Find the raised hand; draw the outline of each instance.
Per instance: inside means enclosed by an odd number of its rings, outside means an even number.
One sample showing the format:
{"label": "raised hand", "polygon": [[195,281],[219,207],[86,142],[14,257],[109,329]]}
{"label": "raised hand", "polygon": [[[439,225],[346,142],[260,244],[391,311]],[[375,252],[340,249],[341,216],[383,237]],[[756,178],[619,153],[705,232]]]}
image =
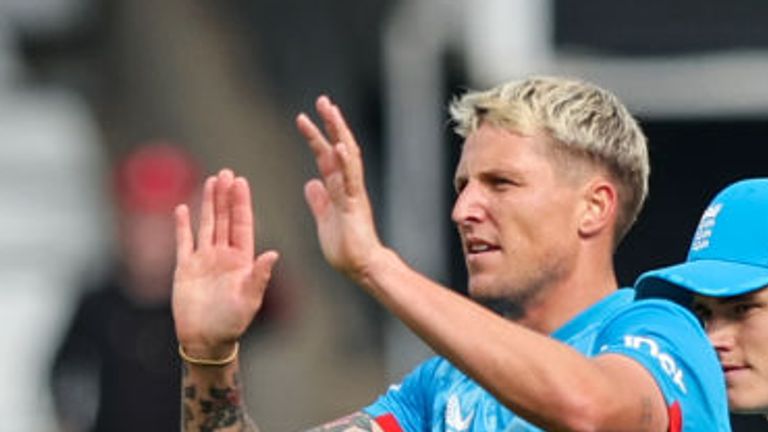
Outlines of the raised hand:
{"label": "raised hand", "polygon": [[332,266],[358,281],[365,276],[366,271],[376,253],[383,248],[376,232],[370,203],[365,186],[362,161],[360,149],[339,108],[325,95],[317,99],[316,110],[324,125],[325,134],[304,112],[295,118],[297,127],[307,141],[314,154],[320,177],[310,180],[305,186],[305,196],[317,224],[318,236],[324,256]]}
{"label": "raised hand", "polygon": [[249,186],[246,180],[225,169],[216,176],[209,177],[204,186],[199,229],[194,240],[190,221],[189,208],[181,204],[176,210],[177,257],[172,304],[177,336],[185,351],[194,357],[213,359],[226,357],[232,351],[234,344],[244,332],[261,306],[266,286],[278,254],[273,251],[264,252],[254,259],[254,225]]}

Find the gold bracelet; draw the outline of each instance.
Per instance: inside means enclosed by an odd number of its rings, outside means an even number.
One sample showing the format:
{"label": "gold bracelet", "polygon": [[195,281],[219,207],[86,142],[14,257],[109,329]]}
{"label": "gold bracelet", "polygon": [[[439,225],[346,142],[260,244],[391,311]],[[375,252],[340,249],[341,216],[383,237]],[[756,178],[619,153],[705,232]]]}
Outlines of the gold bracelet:
{"label": "gold bracelet", "polygon": [[231,363],[237,358],[239,350],[239,342],[235,342],[235,345],[232,353],[225,358],[221,359],[200,359],[189,356],[184,350],[182,345],[180,343],[178,351],[181,358],[185,361],[189,363],[194,365],[207,366],[223,366],[227,365]]}

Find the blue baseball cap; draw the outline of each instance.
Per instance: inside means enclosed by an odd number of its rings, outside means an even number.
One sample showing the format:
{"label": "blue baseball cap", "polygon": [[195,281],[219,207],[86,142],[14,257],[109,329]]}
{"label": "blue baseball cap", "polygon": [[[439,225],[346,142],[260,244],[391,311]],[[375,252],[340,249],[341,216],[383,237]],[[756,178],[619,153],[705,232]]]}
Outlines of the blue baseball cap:
{"label": "blue baseball cap", "polygon": [[688,304],[693,294],[715,297],[729,297],[745,294],[768,286],[768,177],[739,181],[723,189],[704,211],[693,237],[686,262],[681,264],[649,271],[641,275],[635,283],[638,298],[662,297]]}

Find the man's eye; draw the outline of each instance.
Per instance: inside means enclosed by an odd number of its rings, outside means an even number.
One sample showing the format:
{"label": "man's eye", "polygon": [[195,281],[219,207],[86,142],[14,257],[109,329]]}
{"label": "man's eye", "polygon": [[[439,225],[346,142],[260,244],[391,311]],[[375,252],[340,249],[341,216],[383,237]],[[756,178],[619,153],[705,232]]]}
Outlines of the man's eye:
{"label": "man's eye", "polygon": [[695,316],[703,323],[704,323],[711,318],[711,311],[705,307],[700,305],[695,305],[691,308]]}
{"label": "man's eye", "polygon": [[500,177],[494,177],[489,180],[489,181],[493,186],[498,188],[503,187],[511,186],[515,184],[512,180],[506,178]]}
{"label": "man's eye", "polygon": [[733,311],[737,316],[741,316],[746,314],[757,307],[757,305],[753,303],[743,303],[735,305],[734,304]]}

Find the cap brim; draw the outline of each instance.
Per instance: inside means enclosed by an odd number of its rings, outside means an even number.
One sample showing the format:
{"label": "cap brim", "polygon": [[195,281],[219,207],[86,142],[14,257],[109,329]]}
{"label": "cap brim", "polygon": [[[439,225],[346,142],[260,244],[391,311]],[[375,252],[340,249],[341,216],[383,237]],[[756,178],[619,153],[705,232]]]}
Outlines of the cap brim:
{"label": "cap brim", "polygon": [[713,260],[698,260],[647,272],[640,276],[635,285],[638,298],[658,297],[671,299],[680,302],[685,302],[686,298],[690,299],[691,294],[697,294],[713,297],[729,297],[745,294],[768,286],[768,268],[737,263]]}

